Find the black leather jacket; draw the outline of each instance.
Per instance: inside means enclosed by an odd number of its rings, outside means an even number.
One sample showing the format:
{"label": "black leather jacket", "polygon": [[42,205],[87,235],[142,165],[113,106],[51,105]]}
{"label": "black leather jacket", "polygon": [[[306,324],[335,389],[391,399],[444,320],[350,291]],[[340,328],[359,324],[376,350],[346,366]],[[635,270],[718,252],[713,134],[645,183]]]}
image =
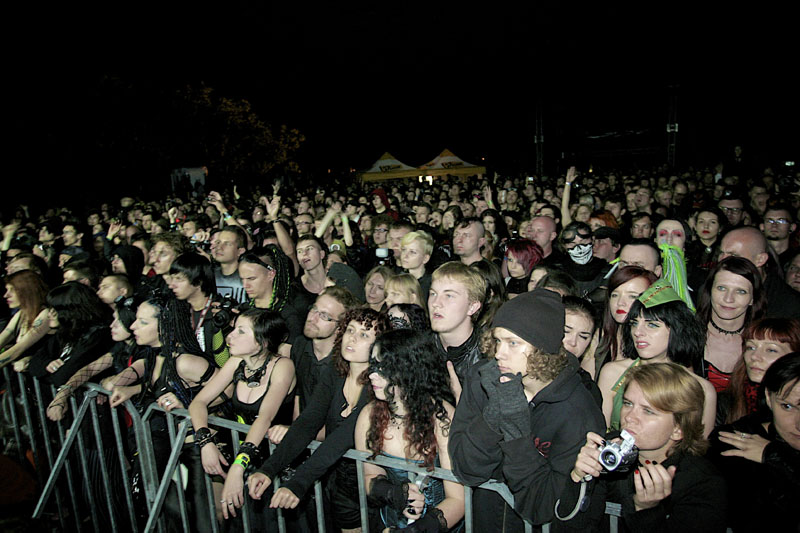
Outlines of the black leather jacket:
{"label": "black leather jacket", "polygon": [[471,367],[485,358],[480,346],[480,340],[482,335],[482,331],[479,327],[475,326],[471,335],[461,346],[444,348],[438,336],[435,336],[435,341],[445,362],[449,361],[453,362],[456,373],[463,386],[465,376]]}

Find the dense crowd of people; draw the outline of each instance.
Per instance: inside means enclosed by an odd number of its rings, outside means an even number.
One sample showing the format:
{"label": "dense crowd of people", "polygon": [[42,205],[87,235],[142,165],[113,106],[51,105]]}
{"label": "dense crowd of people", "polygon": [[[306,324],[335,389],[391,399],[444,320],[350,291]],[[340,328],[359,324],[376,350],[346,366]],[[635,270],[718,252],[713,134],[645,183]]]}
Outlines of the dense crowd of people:
{"label": "dense crowd of people", "polygon": [[[34,212],[22,207],[2,221],[5,300],[0,362],[55,386],[43,407],[51,422],[70,418],[69,402],[91,380],[111,392],[97,416],[125,421],[123,405],[143,411],[154,402],[165,411],[188,409],[192,426],[180,456],[186,469],[186,504],[193,531],[211,531],[210,515],[236,529],[246,500],[256,529],[273,531],[277,508],[285,509],[290,530],[315,531],[313,482],[323,480],[327,527],[347,532],[360,530],[361,516],[355,463],[342,457],[349,448],[404,461],[411,467],[451,469],[461,484],[476,487],[491,478],[505,483],[514,497],[513,508],[493,490],[473,491],[474,526],[481,531],[522,531],[524,520],[559,530],[602,529],[606,501],[620,503],[625,531],[795,531],[800,519],[800,441],[800,242],[795,222],[800,204],[798,176],[747,171],[731,165],[710,171],[579,174],[573,166],[560,178],[439,178],[432,183],[391,181],[309,189],[306,184],[271,184],[271,190],[200,192],[148,202],[127,197],[89,210],[60,206]],[[368,463],[364,469],[371,527],[431,532],[455,531],[464,526],[464,490],[458,483]],[[140,520],[146,516],[136,441],[129,431],[124,465],[90,454],[92,476],[104,469],[114,481],[128,470]],[[157,471],[164,471],[171,449],[165,416],[149,419]],[[250,425],[240,443],[209,425],[211,415]],[[181,524],[175,488],[166,496],[166,519]],[[205,494],[207,477],[214,491],[214,510]],[[314,454],[306,452],[312,440],[322,441]]]}

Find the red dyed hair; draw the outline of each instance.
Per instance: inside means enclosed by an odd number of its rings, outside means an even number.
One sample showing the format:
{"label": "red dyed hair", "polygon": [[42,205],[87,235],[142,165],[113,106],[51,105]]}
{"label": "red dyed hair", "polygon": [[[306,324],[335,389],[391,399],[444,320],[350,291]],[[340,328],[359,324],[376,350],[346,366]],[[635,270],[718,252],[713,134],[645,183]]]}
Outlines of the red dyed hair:
{"label": "red dyed hair", "polygon": [[508,242],[506,255],[512,254],[517,261],[524,266],[526,275],[530,274],[535,265],[542,261],[543,257],[543,252],[540,246],[531,240],[525,239],[515,239]]}
{"label": "red dyed hair", "polygon": [[[797,319],[781,318],[765,318],[749,324],[742,333],[742,345],[743,351],[748,340],[770,340],[775,342],[788,344],[793,352],[800,351],[800,323]],[[731,374],[731,379],[725,391],[731,398],[731,406],[724,423],[731,423],[748,414],[745,396],[745,389],[748,380],[744,358],[741,357]]]}

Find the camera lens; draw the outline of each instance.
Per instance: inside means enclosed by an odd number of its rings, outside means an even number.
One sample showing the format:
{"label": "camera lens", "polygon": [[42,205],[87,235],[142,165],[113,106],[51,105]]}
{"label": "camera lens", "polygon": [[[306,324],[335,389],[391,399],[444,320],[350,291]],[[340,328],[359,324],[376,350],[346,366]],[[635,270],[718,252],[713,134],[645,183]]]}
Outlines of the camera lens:
{"label": "camera lens", "polygon": [[618,460],[617,455],[613,451],[609,450],[602,453],[600,457],[601,463],[606,467],[614,467]]}

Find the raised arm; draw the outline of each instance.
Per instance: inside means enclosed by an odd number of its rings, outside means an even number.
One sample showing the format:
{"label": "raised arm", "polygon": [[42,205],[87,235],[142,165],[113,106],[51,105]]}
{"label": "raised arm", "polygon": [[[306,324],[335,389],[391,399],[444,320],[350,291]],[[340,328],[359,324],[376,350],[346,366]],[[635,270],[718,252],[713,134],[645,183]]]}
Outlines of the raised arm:
{"label": "raised arm", "polygon": [[571,185],[577,177],[577,173],[575,167],[573,166],[568,169],[562,197],[561,210],[561,217],[562,227],[567,226],[572,220],[569,207],[571,194]]}
{"label": "raised arm", "polygon": [[334,207],[329,208],[324,217],[320,223],[314,234],[317,238],[321,238],[324,236],[325,232],[330,225],[333,221],[333,219],[337,216],[338,212]]}
{"label": "raised arm", "polygon": [[274,187],[274,194],[271,201],[267,201],[267,197],[261,196],[260,201],[264,203],[267,211],[267,221],[272,223],[273,230],[275,231],[279,246],[284,253],[290,258],[294,267],[294,275],[296,276],[299,271],[299,264],[296,254],[295,244],[286,228],[278,219],[280,213],[281,197],[277,194],[279,188]]}
{"label": "raised arm", "polygon": [[0,251],[4,252],[8,251],[8,250],[17,230],[18,230],[19,226],[19,222],[13,222],[2,227],[3,240],[1,245],[0,243]]}
{"label": "raised arm", "polygon": [[353,242],[352,232],[349,224],[349,220],[346,214],[341,213],[342,225],[342,236],[346,247],[353,247]]}

